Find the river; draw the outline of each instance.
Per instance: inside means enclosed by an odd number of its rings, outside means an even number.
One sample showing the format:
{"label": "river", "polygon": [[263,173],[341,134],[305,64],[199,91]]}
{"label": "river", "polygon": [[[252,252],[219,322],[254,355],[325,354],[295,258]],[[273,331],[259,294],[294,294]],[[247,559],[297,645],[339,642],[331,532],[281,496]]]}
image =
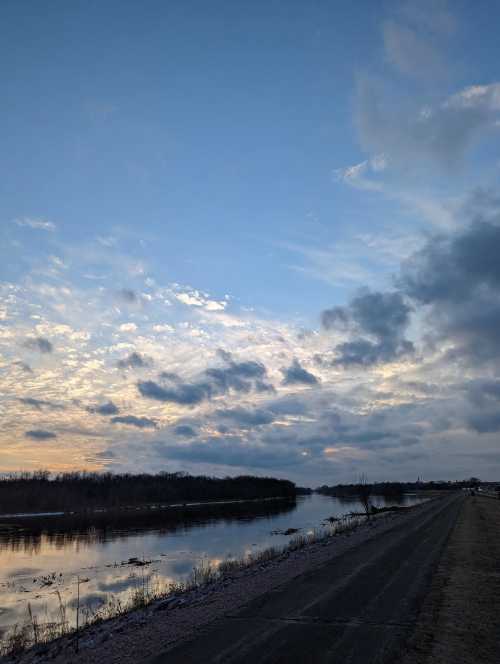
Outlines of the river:
{"label": "river", "polygon": [[[133,511],[123,514],[60,515],[31,517],[21,516],[0,517],[0,633],[12,624],[24,622],[28,616],[28,603],[40,622],[59,619],[62,605],[69,624],[73,624],[76,613],[77,578],[80,578],[80,609],[94,611],[111,596],[125,602],[133,590],[146,585],[172,583],[186,579],[193,567],[205,561],[215,565],[226,558],[239,557],[273,546],[283,546],[291,538],[283,532],[292,528],[304,533],[320,528],[326,518],[362,509],[356,501],[313,494],[290,501],[281,500],[199,507],[164,511]],[[399,504],[408,505],[420,502],[424,499],[414,494],[407,494],[397,501],[376,497],[374,503],[380,505]]]}

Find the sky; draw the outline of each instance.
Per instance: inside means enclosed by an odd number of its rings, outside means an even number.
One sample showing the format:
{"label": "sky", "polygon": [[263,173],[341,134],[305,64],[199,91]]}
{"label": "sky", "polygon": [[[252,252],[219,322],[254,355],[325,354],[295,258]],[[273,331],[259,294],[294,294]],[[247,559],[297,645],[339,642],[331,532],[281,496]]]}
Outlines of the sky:
{"label": "sky", "polygon": [[372,481],[500,477],[500,76],[499,5],[491,0],[444,2],[228,2],[114,2],[4,2],[0,7],[1,152],[0,157],[0,473],[21,470],[140,472],[177,471],[223,476],[247,473],[285,477],[307,486],[355,481],[363,473]]}

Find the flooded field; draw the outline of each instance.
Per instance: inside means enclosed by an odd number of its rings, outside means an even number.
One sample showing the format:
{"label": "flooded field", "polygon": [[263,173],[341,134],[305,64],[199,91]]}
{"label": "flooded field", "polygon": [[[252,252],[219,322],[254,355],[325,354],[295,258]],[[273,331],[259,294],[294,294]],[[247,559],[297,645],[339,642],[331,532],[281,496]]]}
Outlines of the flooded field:
{"label": "flooded field", "polygon": [[[306,533],[321,527],[325,519],[360,510],[360,505],[355,501],[312,494],[292,500],[277,500],[184,507],[166,510],[131,511],[115,513],[102,512],[85,515],[46,515],[34,517],[18,516],[0,517],[0,632],[12,624],[22,622],[27,618],[28,604],[39,621],[61,620],[61,612],[71,626],[76,616],[78,578],[81,611],[94,612],[112,596],[125,602],[135,590],[146,585],[176,583],[186,579],[194,566],[204,562],[216,564],[228,558],[239,557],[273,546],[286,544],[292,534],[284,534],[290,530]],[[424,498],[409,494],[397,501],[380,497],[373,501],[380,506],[395,504],[409,505],[421,502]]]}

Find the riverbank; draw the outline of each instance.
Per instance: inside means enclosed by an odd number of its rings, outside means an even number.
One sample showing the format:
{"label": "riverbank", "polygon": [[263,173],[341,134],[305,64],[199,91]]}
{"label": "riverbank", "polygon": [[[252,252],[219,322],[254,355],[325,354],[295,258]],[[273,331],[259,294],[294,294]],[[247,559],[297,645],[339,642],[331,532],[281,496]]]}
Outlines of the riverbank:
{"label": "riverbank", "polygon": [[365,523],[352,523],[343,530],[337,526],[338,534],[313,542],[298,538],[287,551],[273,555],[257,554],[252,564],[241,567],[228,565],[221,577],[207,575],[208,583],[184,592],[154,602],[147,608],[129,613],[84,630],[79,639],[79,653],[75,652],[76,640],[74,635],[27,653],[20,658],[21,662],[40,662],[49,660],[59,662],[138,662],[150,655],[167,649],[190,637],[227,612],[234,611],[261,594],[284,584],[301,574],[315,569],[371,539],[391,530],[395,526],[411,520],[414,514],[433,510],[434,501],[403,510],[383,513]]}
{"label": "riverbank", "polygon": [[430,591],[422,607],[415,631],[402,664],[498,664],[500,658],[500,500],[478,495],[466,498],[455,528],[452,532],[433,578]]}

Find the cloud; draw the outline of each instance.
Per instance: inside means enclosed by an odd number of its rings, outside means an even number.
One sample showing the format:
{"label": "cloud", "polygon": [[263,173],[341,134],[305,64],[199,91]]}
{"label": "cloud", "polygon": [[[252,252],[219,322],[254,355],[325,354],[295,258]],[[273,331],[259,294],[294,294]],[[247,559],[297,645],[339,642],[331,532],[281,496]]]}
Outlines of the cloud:
{"label": "cloud", "polygon": [[182,382],[182,381],[179,375],[174,372],[164,371],[163,371],[158,375],[161,379],[169,381],[178,382],[178,381]]}
{"label": "cloud", "polygon": [[42,440],[53,439],[57,437],[55,433],[46,430],[38,429],[30,430],[25,432],[25,436],[35,440]]}
{"label": "cloud", "polygon": [[160,443],[156,445],[156,450],[159,456],[167,460],[175,460],[235,467],[274,469],[280,469],[302,464],[304,460],[299,451],[284,445],[277,445],[273,447],[258,445],[246,445],[241,443],[241,439],[237,436],[227,436],[223,438],[209,439],[202,442],[195,442],[176,446],[172,446]]}
{"label": "cloud", "polygon": [[112,415],[116,415],[119,411],[118,407],[111,401],[109,401],[103,404],[95,406],[90,406],[86,408],[87,412],[94,414],[97,414],[105,416]]}
{"label": "cloud", "polygon": [[26,406],[30,406],[39,411],[46,407],[49,410],[65,410],[66,406],[62,404],[55,403],[53,402],[30,397],[22,397],[17,400]]}
{"label": "cloud", "polygon": [[481,434],[496,432],[500,431],[500,409],[494,412],[481,412],[470,415],[467,419],[468,427]]}
{"label": "cloud", "polygon": [[336,306],[331,309],[325,310],[320,315],[322,327],[326,330],[346,330],[349,328],[350,318],[346,308],[340,306]]}
{"label": "cloud", "polygon": [[146,417],[138,417],[131,415],[126,415],[124,416],[119,416],[111,418],[111,423],[123,424],[137,427],[138,428],[157,428],[157,423],[153,420]]}
{"label": "cloud", "polygon": [[138,301],[138,297],[134,290],[124,288],[117,292],[119,293],[118,294],[119,298],[128,303],[135,303]]}
{"label": "cloud", "polygon": [[492,402],[500,404],[500,380],[496,379],[479,379],[469,382],[467,386],[466,386],[468,399],[475,405],[480,406],[487,405]]}
{"label": "cloud", "polygon": [[56,231],[56,225],[52,222],[37,218],[32,218],[27,217],[18,219],[14,220],[14,222],[17,225],[21,227],[26,227],[37,230],[42,230],[52,232]]}
{"label": "cloud", "polygon": [[43,337],[34,337],[26,340],[23,344],[24,347],[44,354],[52,353],[53,349],[52,343],[47,339]]}
{"label": "cloud", "polygon": [[273,414],[281,416],[300,416],[305,415],[308,411],[308,405],[302,396],[300,397],[292,395],[288,395],[286,396],[277,398],[267,403],[267,407]]}
{"label": "cloud", "polygon": [[336,307],[322,312],[321,319],[324,329],[331,330],[337,328],[343,331],[349,329],[355,338],[337,345],[335,349],[338,355],[334,362],[345,367],[356,365],[368,366],[381,362],[390,362],[413,351],[413,344],[404,338],[404,334],[409,324],[411,308],[405,301],[403,295],[398,292],[371,292],[366,290],[351,300],[347,307]]}
{"label": "cloud", "polygon": [[375,79],[365,78],[358,82],[357,125],[363,147],[370,153],[385,153],[391,162],[398,161],[407,169],[432,162],[447,169],[455,169],[460,165],[467,150],[478,140],[488,132],[498,132],[498,122],[500,118],[500,83],[470,86],[459,91],[436,104],[410,105],[387,91]]}
{"label": "cloud", "polygon": [[209,383],[187,384],[183,383],[179,385],[164,387],[153,381],[139,381],[137,384],[140,394],[147,398],[163,402],[168,402],[191,406],[196,405],[211,397],[213,392]]}
{"label": "cloud", "polygon": [[122,332],[133,332],[137,331],[137,325],[133,323],[124,323],[119,326],[119,330]]}
{"label": "cloud", "polygon": [[317,385],[319,382],[316,376],[304,369],[296,358],[289,367],[280,369],[283,374],[283,385],[290,385],[301,384],[312,385]]}
{"label": "cloud", "polygon": [[15,361],[13,364],[18,367],[25,373],[32,374],[34,373],[31,367],[26,363],[22,361]]}
{"label": "cloud", "polygon": [[189,425],[181,424],[174,427],[173,432],[178,436],[187,438],[196,436],[196,430]]}
{"label": "cloud", "polygon": [[367,160],[344,168],[338,168],[333,171],[333,177],[334,181],[341,182],[362,190],[371,191],[383,191],[383,184],[374,177],[384,172],[388,166],[388,160],[385,154],[379,154]]}
{"label": "cloud", "polygon": [[498,258],[500,250],[500,208],[495,215],[477,218],[467,225],[452,233],[431,238],[424,247],[403,265],[397,282],[400,289],[420,306],[426,308],[430,339],[436,341],[446,339],[454,344],[449,359],[462,357],[480,363],[500,359],[500,339],[498,333],[500,326],[500,262]]}
{"label": "cloud", "polygon": [[215,411],[215,415],[220,419],[236,424],[242,428],[254,427],[272,423],[276,417],[270,410],[260,409],[248,409],[241,407],[228,409],[219,409]]}
{"label": "cloud", "polygon": [[254,361],[234,362],[231,355],[223,356],[218,354],[228,365],[223,367],[208,368],[199,376],[198,380],[191,383],[186,383],[176,376],[170,378],[168,372],[162,374],[167,384],[161,385],[153,381],[139,381],[137,385],[141,396],[159,401],[175,403],[182,405],[194,406],[213,397],[226,394],[231,391],[245,394],[255,390],[262,390],[263,380],[266,376],[267,372],[263,364]]}
{"label": "cloud", "polygon": [[227,305],[227,301],[218,301],[210,299],[207,295],[197,290],[193,290],[188,292],[174,293],[177,300],[187,306],[203,308],[207,311],[223,311]]}
{"label": "cloud", "polygon": [[152,360],[143,356],[136,352],[132,352],[130,355],[116,363],[116,366],[122,369],[138,369],[148,367],[150,367],[152,363]]}
{"label": "cloud", "polygon": [[387,20],[383,25],[383,40],[387,60],[402,73],[420,79],[431,76],[436,77],[443,77],[447,72],[446,62],[438,46],[436,38],[428,32],[425,36],[414,28],[393,20]]}
{"label": "cloud", "polygon": [[500,380],[488,378],[486,379],[482,378],[470,381],[465,387],[467,398],[472,407],[472,411],[466,415],[466,423],[469,428],[481,434],[500,431]]}

